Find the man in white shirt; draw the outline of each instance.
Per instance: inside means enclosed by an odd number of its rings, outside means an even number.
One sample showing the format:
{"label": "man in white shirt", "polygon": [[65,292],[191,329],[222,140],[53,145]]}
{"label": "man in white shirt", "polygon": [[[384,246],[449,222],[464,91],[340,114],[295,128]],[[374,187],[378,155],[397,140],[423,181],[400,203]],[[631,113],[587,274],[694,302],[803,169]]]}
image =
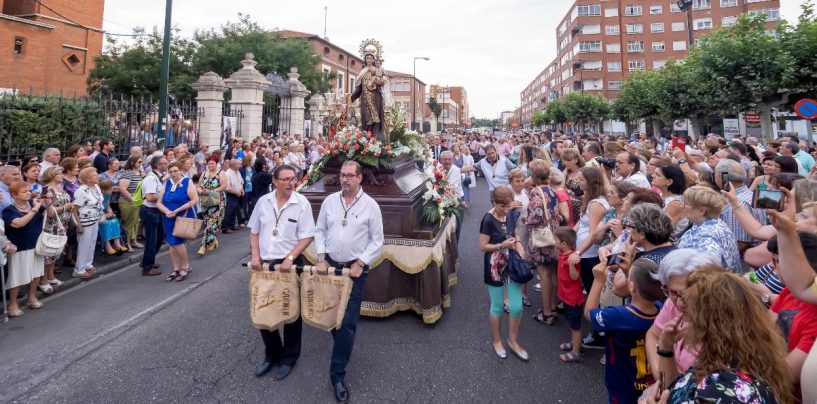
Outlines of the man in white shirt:
{"label": "man in white shirt", "polygon": [[628,182],[638,187],[646,189],[651,189],[651,185],[644,174],[640,172],[640,168],[641,162],[637,155],[629,152],[621,152],[616,156],[615,174],[623,181]]}
{"label": "man in white shirt", "polygon": [[315,230],[315,244],[318,257],[318,273],[326,273],[330,266],[337,268],[349,267],[354,283],[341,327],[332,331],[334,343],[330,368],[330,379],[338,402],[348,402],[349,394],[345,381],[346,368],[352,353],[358,320],[370,264],[378,258],[383,248],[384,240],[382,213],[377,202],[363,191],[360,185],[362,181],[362,168],[356,161],[348,160],[341,166],[340,179],[342,191],[329,195],[322,203]]}
{"label": "man in white shirt", "polygon": [[[447,170],[449,183],[453,186],[456,196],[461,201],[464,196],[464,192],[462,186],[462,175],[459,167],[453,164],[453,153],[447,150],[441,153],[440,163],[442,164],[443,168]],[[462,222],[461,217],[457,217],[457,225],[455,233],[458,241],[459,239]]]}
{"label": "man in white shirt", "polygon": [[228,160],[224,163],[227,167],[226,174],[228,181],[227,187],[225,191],[226,200],[225,211],[225,215],[221,225],[223,234],[229,234],[238,229],[238,216],[241,198],[244,193],[243,180],[238,170],[241,160]]}
{"label": "man in white shirt", "polygon": [[41,179],[45,171],[49,168],[57,165],[60,161],[61,153],[59,149],[51,147],[45,150],[42,156],[42,160],[39,164],[40,168],[40,173],[39,175]]}
{"label": "man in white shirt", "polygon": [[156,207],[162,185],[162,176],[167,167],[167,161],[165,157],[161,156],[152,159],[150,165],[151,171],[142,181],[142,186],[141,191],[143,199],[143,204],[139,213],[145,234],[144,253],[141,263],[142,273],[143,276],[155,276],[160,275],[159,265],[155,264],[155,257],[161,246],[164,238],[164,233],[162,221],[163,214]]}
{"label": "man in white shirt", "polygon": [[[305,197],[295,191],[297,180],[296,170],[290,165],[279,165],[273,172],[274,191],[261,197],[257,202],[249,220],[251,256],[250,270],[263,270],[262,262],[271,266],[280,265],[279,271],[288,272],[303,264],[302,253],[313,240],[315,227],[311,205]],[[255,371],[255,377],[263,376],[277,363],[279,367],[274,376],[276,380],[283,380],[290,374],[299,357],[301,349],[302,319],[298,317],[297,321],[285,325],[282,330],[260,330],[265,347],[265,358]]]}
{"label": "man in white shirt", "polygon": [[496,148],[492,145],[485,148],[486,154],[486,158],[482,159],[474,166],[463,168],[461,171],[465,173],[474,171],[478,168],[486,179],[489,189],[489,196],[495,188],[500,185],[509,185],[508,175],[510,171],[517,167],[511,162],[498,154]]}

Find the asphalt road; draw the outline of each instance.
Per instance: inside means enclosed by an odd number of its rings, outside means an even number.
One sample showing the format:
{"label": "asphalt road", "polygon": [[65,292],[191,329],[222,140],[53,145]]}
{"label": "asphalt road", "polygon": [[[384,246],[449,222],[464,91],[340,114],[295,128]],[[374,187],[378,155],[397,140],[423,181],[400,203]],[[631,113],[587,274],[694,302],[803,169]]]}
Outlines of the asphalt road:
{"label": "asphalt road", "polygon": [[[137,267],[129,267],[44,300],[43,310],[25,310],[27,315],[0,325],[0,402],[101,403],[186,402],[206,403],[215,402],[335,402],[327,375],[332,341],[329,334],[304,325],[302,356],[289,378],[276,383],[271,373],[260,379],[252,375],[263,354],[263,343],[248,317],[247,269],[239,265],[248,255],[248,230],[222,237],[220,250],[203,258],[191,258],[194,271],[186,283],[165,283],[162,277],[142,278]],[[489,207],[486,185],[479,179],[472,207],[466,214],[462,233],[459,282],[452,290],[452,305],[437,324],[428,326],[414,313],[401,313],[385,319],[362,318],[358,329],[356,345],[346,378],[353,402],[437,403],[490,402],[527,403],[601,403],[606,401],[600,351],[588,351],[582,364],[562,364],[558,358],[558,344],[569,339],[565,320],[549,328],[530,319],[540,302],[539,293],[529,293],[534,305],[526,309],[520,340],[532,358],[527,364],[512,356],[503,361],[494,355],[487,323],[489,300],[482,278],[481,255],[477,248],[479,221]],[[159,261],[166,273],[170,268],[169,255]]]}

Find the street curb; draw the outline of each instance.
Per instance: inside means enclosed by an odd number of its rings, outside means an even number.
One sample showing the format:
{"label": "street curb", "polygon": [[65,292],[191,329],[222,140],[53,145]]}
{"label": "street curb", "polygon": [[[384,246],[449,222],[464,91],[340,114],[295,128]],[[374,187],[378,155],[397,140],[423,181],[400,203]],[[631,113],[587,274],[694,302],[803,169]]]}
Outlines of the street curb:
{"label": "street curb", "polygon": [[[86,280],[78,278],[72,277],[64,281],[62,285],[54,288],[54,292],[50,294],[46,294],[38,289],[36,295],[38,300],[52,297],[65,292],[84,283],[95,280],[104,275],[111,274],[116,272],[133,266],[140,263],[144,253],[143,249],[142,251],[120,256],[121,259],[96,267],[97,271],[92,277]],[[163,257],[169,253],[169,245],[163,244],[155,258]],[[26,303],[27,296],[18,298],[18,303],[22,308]],[[68,268],[67,271],[73,271],[73,269]]]}

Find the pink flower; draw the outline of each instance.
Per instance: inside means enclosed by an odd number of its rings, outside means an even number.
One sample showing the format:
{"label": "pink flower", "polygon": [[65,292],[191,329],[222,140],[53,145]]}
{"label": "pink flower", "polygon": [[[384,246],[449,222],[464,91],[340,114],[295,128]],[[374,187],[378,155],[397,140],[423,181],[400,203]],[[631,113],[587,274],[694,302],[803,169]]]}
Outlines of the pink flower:
{"label": "pink flower", "polygon": [[359,150],[360,149],[360,145],[359,144],[355,144],[354,147],[355,150]]}
{"label": "pink flower", "polygon": [[364,149],[361,153],[361,155],[366,155],[367,153]]}
{"label": "pink flower", "polygon": [[375,152],[377,153],[374,153],[375,158],[376,157],[380,157],[381,153],[379,152]]}

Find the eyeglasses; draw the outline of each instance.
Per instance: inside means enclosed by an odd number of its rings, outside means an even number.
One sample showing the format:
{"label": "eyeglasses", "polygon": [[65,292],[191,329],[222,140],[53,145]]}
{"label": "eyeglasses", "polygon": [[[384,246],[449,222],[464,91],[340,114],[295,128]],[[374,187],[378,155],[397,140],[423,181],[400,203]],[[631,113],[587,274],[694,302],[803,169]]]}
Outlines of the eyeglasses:
{"label": "eyeglasses", "polygon": [[289,177],[287,178],[279,178],[276,180],[283,182],[293,182],[297,181],[297,177]]}
{"label": "eyeglasses", "polygon": [[358,175],[359,174],[341,173],[340,176],[341,178],[346,179],[352,179],[357,177]]}
{"label": "eyeglasses", "polygon": [[685,291],[675,291],[671,289],[670,289],[666,286],[662,286],[661,289],[667,297],[674,300],[681,299],[683,299],[683,295]]}

